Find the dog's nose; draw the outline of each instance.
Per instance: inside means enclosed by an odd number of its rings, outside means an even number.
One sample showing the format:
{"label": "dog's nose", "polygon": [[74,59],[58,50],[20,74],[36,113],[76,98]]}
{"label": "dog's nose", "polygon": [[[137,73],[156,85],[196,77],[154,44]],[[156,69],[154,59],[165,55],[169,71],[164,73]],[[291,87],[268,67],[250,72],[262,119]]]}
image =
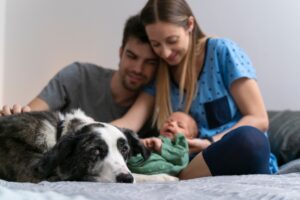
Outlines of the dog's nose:
{"label": "dog's nose", "polygon": [[120,173],[122,174],[117,175],[116,179],[117,183],[133,183],[134,179],[132,175],[130,173],[126,174],[124,173]]}

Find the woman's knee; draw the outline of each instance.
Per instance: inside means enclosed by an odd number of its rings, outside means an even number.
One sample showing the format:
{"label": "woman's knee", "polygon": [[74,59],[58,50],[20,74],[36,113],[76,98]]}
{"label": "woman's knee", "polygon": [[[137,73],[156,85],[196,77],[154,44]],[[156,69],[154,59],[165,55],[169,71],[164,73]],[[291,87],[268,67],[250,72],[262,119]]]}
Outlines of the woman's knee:
{"label": "woman's knee", "polygon": [[264,173],[268,173],[268,162],[270,153],[270,149],[268,141],[266,137],[262,132],[255,128],[250,126],[243,126],[231,131],[224,136],[220,141],[214,144],[204,151],[203,154],[204,158],[210,169],[213,175],[222,175],[243,174]]}
{"label": "woman's knee", "polygon": [[248,156],[250,160],[252,156],[254,159],[255,157],[265,155],[265,156],[269,156],[270,152],[270,148],[268,140],[264,133],[257,129],[257,128],[250,126],[242,126],[232,131],[232,133],[229,133],[230,138],[228,138],[230,143],[235,146],[236,150],[236,151],[241,152],[244,156]]}

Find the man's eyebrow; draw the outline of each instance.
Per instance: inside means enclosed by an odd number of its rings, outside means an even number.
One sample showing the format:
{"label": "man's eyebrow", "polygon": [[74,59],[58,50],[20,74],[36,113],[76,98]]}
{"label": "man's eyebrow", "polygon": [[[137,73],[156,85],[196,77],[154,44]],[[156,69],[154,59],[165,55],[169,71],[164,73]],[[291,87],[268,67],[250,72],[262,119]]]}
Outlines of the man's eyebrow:
{"label": "man's eyebrow", "polygon": [[128,49],[127,48],[126,52],[131,54],[135,56],[137,55],[132,51],[133,50]]}
{"label": "man's eyebrow", "polygon": [[146,58],[148,60],[159,61],[159,57],[154,55],[154,56]]}
{"label": "man's eyebrow", "polygon": [[[158,62],[159,61],[158,57],[150,57],[152,58],[148,57],[150,58],[145,58],[146,61],[154,62]],[[126,49],[126,53],[127,53],[135,57],[139,57],[138,56],[136,53],[129,49]]]}

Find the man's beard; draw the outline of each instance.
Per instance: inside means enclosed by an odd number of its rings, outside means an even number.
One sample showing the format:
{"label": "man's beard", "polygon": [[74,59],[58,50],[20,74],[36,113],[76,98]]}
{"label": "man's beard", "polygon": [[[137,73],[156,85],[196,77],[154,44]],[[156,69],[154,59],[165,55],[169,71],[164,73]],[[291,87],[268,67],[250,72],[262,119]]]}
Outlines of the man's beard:
{"label": "man's beard", "polygon": [[123,79],[122,80],[122,84],[124,88],[132,92],[139,92],[144,85],[142,84],[137,85],[133,85],[129,83],[128,84],[128,80],[127,82],[125,78]]}

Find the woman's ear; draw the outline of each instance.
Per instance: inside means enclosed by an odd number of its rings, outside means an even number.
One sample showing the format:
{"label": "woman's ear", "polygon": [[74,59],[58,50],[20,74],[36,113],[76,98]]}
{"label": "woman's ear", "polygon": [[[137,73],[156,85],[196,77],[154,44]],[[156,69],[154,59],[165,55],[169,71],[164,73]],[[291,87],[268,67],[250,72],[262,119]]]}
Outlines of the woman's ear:
{"label": "woman's ear", "polygon": [[188,31],[191,32],[193,31],[195,22],[195,18],[193,16],[189,16],[188,21]]}

